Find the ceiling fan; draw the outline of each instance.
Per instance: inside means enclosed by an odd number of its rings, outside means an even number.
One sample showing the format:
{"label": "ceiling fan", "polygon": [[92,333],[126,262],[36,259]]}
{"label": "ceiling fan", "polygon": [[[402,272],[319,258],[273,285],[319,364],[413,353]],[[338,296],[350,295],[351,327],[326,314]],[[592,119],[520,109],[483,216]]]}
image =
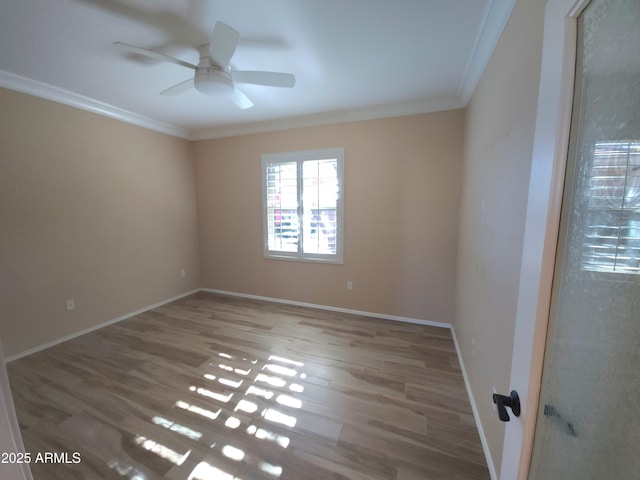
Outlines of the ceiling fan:
{"label": "ceiling fan", "polygon": [[237,45],[239,34],[235,29],[222,22],[218,21],[213,30],[209,44],[202,45],[198,48],[200,59],[197,65],[157,52],[121,42],[117,42],[113,44],[130,52],[169,62],[195,70],[194,77],[179,83],[161,92],[162,95],[174,96],[184,92],[194,87],[203,94],[211,96],[230,96],[233,102],[241,109],[251,108],[254,104],[244,93],[235,86],[236,83],[241,83],[275,87],[292,88],[295,83],[295,75],[288,73],[261,71],[241,71],[231,70],[229,64]]}

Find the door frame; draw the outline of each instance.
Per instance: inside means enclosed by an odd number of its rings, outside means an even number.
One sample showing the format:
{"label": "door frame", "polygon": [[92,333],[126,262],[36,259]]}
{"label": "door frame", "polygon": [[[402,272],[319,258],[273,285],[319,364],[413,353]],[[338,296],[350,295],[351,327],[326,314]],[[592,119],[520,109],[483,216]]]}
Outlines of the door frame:
{"label": "door frame", "polygon": [[510,388],[518,391],[522,402],[522,412],[520,417],[506,425],[500,474],[502,480],[527,480],[531,458],[537,416],[554,270],[571,119],[577,42],[577,18],[591,0],[548,0],[545,10],[543,43],[539,91],[521,265],[510,380]]}
{"label": "door frame", "polygon": [[[12,397],[2,349],[2,343],[0,340],[0,452],[13,453],[25,453],[24,447]],[[28,461],[27,463],[6,463],[0,464],[0,472],[3,478],[10,478],[18,480],[33,480]]]}

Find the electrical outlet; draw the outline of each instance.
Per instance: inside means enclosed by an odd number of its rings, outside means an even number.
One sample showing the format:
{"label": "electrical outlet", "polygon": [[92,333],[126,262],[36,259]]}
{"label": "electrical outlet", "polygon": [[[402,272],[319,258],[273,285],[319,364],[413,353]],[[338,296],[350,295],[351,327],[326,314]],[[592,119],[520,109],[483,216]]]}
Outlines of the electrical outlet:
{"label": "electrical outlet", "polygon": [[186,271],[185,269],[181,269],[180,273],[180,277],[182,278],[186,277]]}
{"label": "electrical outlet", "polygon": [[353,288],[353,286],[352,281],[347,281],[347,290],[352,290]]}
{"label": "electrical outlet", "polygon": [[66,309],[67,311],[71,311],[75,309],[75,303],[74,299],[70,299],[66,300]]}

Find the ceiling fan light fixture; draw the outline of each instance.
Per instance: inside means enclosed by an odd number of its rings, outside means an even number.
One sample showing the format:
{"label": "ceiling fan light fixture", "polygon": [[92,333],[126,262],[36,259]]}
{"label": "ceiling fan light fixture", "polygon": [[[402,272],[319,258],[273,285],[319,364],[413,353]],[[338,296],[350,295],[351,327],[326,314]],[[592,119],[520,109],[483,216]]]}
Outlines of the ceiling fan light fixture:
{"label": "ceiling fan light fixture", "polygon": [[198,68],[195,74],[194,81],[195,88],[202,93],[206,95],[213,96],[231,95],[234,91],[234,84],[231,75],[226,71],[216,68],[211,67],[209,68]]}
{"label": "ceiling fan light fixture", "polygon": [[183,81],[161,92],[164,96],[175,96],[193,87],[204,95],[215,97],[229,97],[235,105],[242,109],[247,109],[253,107],[253,102],[240,90],[235,88],[235,83],[241,83],[265,86],[292,88],[295,83],[295,76],[289,73],[260,71],[240,71],[232,70],[229,63],[236,49],[239,33],[227,24],[217,21],[211,35],[209,43],[200,45],[198,49],[200,57],[197,65],[189,62],[150,50],[121,42],[114,42],[117,46],[130,52],[176,64],[195,71],[194,78]]}

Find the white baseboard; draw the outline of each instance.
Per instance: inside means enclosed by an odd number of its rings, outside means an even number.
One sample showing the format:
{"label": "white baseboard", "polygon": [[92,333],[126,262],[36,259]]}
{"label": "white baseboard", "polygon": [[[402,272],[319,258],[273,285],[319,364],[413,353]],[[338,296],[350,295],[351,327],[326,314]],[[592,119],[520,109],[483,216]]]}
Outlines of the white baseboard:
{"label": "white baseboard", "polygon": [[57,339],[19,353],[6,358],[4,362],[8,363],[18,359],[99,329],[111,325],[166,304],[201,291],[239,297],[248,298],[286,304],[320,309],[353,314],[396,321],[432,326],[443,328],[450,328],[452,324],[405,317],[388,315],[316,304],[292,301],[288,300],[221,290],[203,288],[199,288],[164,300],[144,307],[110,320],[98,324],[91,327]]}
{"label": "white baseboard", "polygon": [[72,339],[132,317],[187,296],[197,293],[200,289],[195,289],[147,306],[110,320],[101,323],[66,336],[57,339],[19,353],[5,358],[5,363],[8,363],[18,359],[29,355]]}
{"label": "white baseboard", "polygon": [[351,314],[395,321],[450,329],[454,343],[461,370],[477,427],[490,474],[492,480],[498,480],[489,450],[474,398],[466,372],[463,360],[453,326],[449,323],[437,322],[421,319],[383,314],[310,303],[222,290],[205,288],[199,288],[161,301],[91,327],[74,333],[39,346],[19,353],[6,358],[4,362],[8,363],[18,359],[107,326],[111,325],[166,304],[201,291],[218,294],[272,302]]}
{"label": "white baseboard", "polygon": [[449,323],[437,322],[407,317],[395,316],[336,307],[282,299],[235,292],[215,289],[201,288],[200,291],[219,294],[286,304],[359,315],[402,322],[418,324],[450,329],[453,339],[462,374],[476,424],[491,478],[493,480],[498,480],[494,465],[492,460],[476,404],[466,372],[463,360],[453,325]]}
{"label": "white baseboard", "polygon": [[475,421],[478,431],[491,478],[493,480],[498,480],[498,479],[484,432],[477,407],[467,375],[458,342],[456,336],[454,327],[451,325],[451,331],[462,373],[465,385],[472,409]]}
{"label": "white baseboard", "polygon": [[271,297],[261,296],[236,292],[213,289],[205,288],[201,288],[200,291],[225,295],[272,302],[318,309],[365,316],[383,319],[396,321],[451,329],[451,323],[436,322],[408,317],[396,316],[337,307],[289,300]]}

